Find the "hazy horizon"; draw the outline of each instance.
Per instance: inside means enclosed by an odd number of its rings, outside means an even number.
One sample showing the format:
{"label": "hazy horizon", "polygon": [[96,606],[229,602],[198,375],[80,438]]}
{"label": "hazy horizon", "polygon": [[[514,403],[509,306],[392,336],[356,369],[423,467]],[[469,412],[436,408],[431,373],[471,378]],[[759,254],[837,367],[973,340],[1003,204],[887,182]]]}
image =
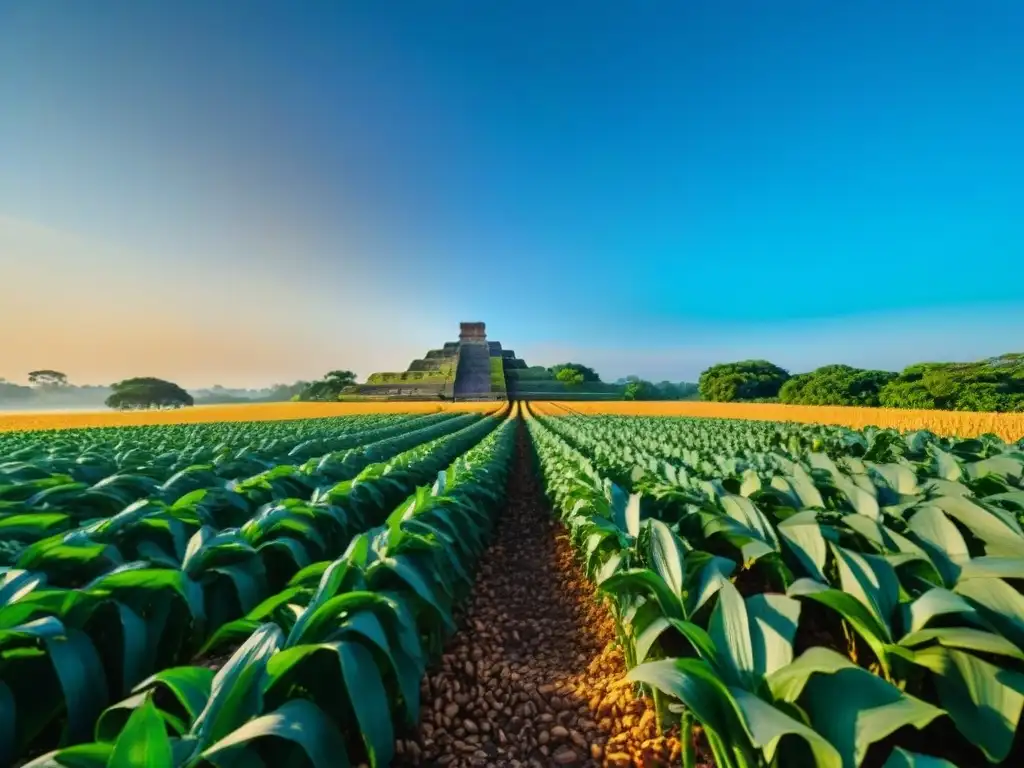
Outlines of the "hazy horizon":
{"label": "hazy horizon", "polygon": [[34,368],[61,369],[75,384],[106,384],[131,376],[157,375],[193,389],[214,386],[258,388],[347,368],[359,374],[398,369],[457,335],[459,321],[483,320],[490,335],[536,366],[573,360],[593,367],[608,381],[627,375],[689,382],[713,362],[764,357],[796,373],[833,362],[894,370],[925,360],[972,360],[1021,349],[1024,338],[1024,220],[1020,215],[1024,122],[1024,6],[1009,3],[835,4],[791,0],[761,7],[733,1],[628,8],[620,3],[412,6],[254,3],[106,3],[102,14],[85,5],[8,0],[0,10],[0,378],[22,382]]}

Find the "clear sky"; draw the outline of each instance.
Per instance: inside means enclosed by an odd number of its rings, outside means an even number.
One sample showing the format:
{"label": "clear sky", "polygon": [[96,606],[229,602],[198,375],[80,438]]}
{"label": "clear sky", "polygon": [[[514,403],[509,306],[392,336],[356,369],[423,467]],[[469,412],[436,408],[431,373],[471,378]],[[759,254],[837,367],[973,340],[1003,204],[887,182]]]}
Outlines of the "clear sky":
{"label": "clear sky", "polygon": [[491,335],[536,365],[576,359],[612,378],[628,374],[691,380],[710,363],[756,355],[797,371],[833,362],[892,368],[927,359],[972,359],[1024,347],[1024,4],[1018,0],[805,0],[421,2],[51,2],[0,0],[0,376],[18,380],[34,368],[58,368],[80,383],[105,383],[131,375],[157,375],[185,384],[257,385],[314,377],[339,366],[365,374],[396,368],[456,335],[459,320],[484,320]]}

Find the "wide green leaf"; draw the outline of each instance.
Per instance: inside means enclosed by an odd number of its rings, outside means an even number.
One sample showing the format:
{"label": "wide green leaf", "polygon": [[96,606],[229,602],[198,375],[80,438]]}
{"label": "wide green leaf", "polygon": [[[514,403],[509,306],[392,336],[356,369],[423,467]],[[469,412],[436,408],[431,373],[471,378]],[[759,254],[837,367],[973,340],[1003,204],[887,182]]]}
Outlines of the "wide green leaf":
{"label": "wide green leaf", "polygon": [[663,522],[653,518],[646,521],[650,531],[649,550],[649,557],[654,569],[661,577],[670,590],[681,600],[683,596],[685,567],[685,549],[681,539]]}
{"label": "wide green leaf", "polygon": [[433,574],[429,578],[423,574],[419,567],[410,560],[403,557],[383,557],[372,565],[367,572],[367,578],[372,589],[375,585],[374,579],[385,573],[390,573],[400,581],[405,583],[418,598],[431,607],[447,629],[452,632],[456,629],[452,616],[442,599],[437,593],[432,582],[438,582],[438,574]]}
{"label": "wide green leaf", "polygon": [[360,643],[344,642],[339,644],[339,657],[347,690],[355,705],[355,711],[371,766],[383,768],[391,764],[394,748],[394,735],[389,705],[385,688],[375,661],[370,651]]}
{"label": "wide green leaf", "polygon": [[817,768],[843,768],[842,758],[834,746],[826,739],[810,727],[744,689],[732,687],[729,690],[733,697],[745,728],[753,745],[762,750],[767,760],[773,759],[783,737],[789,735],[797,736],[805,741],[813,754]]}
{"label": "wide green leaf", "polygon": [[314,768],[347,768],[350,764],[344,741],[331,719],[316,705],[306,699],[292,699],[273,712],[256,718],[248,722],[205,750],[201,756],[216,765],[241,765],[231,760],[231,753],[259,738],[274,737],[293,742],[301,748]]}
{"label": "wide green leaf", "polygon": [[954,588],[955,593],[964,597],[975,607],[980,615],[996,630],[1024,650],[1024,596],[1008,582],[999,578],[962,578]]}
{"label": "wide green leaf", "polygon": [[751,500],[744,497],[729,494],[721,497],[719,503],[728,516],[755,532],[759,539],[767,545],[772,550],[778,551],[780,546],[775,529],[765,515]]}
{"label": "wide green leaf", "polygon": [[664,617],[660,607],[656,601],[645,601],[634,614],[630,628],[632,637],[635,663],[642,663],[646,661],[652,647],[663,632],[671,626],[668,619]]}
{"label": "wide green leaf", "polygon": [[970,603],[962,597],[953,592],[939,587],[935,587],[927,591],[906,608],[910,618],[905,623],[908,632],[916,632],[924,628],[934,619],[941,616],[962,614],[967,620],[975,622],[978,620],[976,611]]}
{"label": "wide green leaf", "polygon": [[981,578],[1024,579],[1024,557],[1007,557],[984,556],[973,558],[962,566],[960,574],[960,579]]}
{"label": "wide green leaf", "polygon": [[706,729],[727,742],[740,744],[745,735],[732,696],[719,675],[704,660],[688,658],[646,662],[635,667],[627,675],[628,680],[645,684],[676,698],[686,706]]}
{"label": "wide green leaf", "polygon": [[882,768],[958,768],[954,764],[944,759],[907,751],[901,748],[896,748],[890,755]]}
{"label": "wide green leaf", "polygon": [[942,627],[935,629],[926,629],[907,634],[899,640],[899,645],[910,648],[933,642],[948,648],[954,648],[988,654],[1007,656],[1024,662],[1024,651],[1000,635],[983,630],[967,627]]}
{"label": "wide green leaf", "polygon": [[73,742],[85,740],[89,735],[96,717],[106,704],[108,687],[100,657],[91,639],[80,630],[68,629],[65,637],[49,637],[45,639],[45,646],[63,691],[67,711],[68,725],[68,738]]}
{"label": "wide green leaf", "polygon": [[134,690],[144,691],[157,686],[164,687],[172,694],[192,720],[196,719],[205,707],[212,690],[215,674],[213,670],[199,666],[181,666],[160,671],[137,685]]}
{"label": "wide green leaf", "polygon": [[797,629],[801,607],[799,601],[781,594],[757,594],[745,600],[750,630],[751,645],[753,652],[753,669],[756,675],[763,677],[790,663],[793,658],[793,642]]}
{"label": "wide green leaf", "polygon": [[224,737],[257,712],[261,705],[261,683],[267,662],[282,645],[284,638],[281,629],[269,623],[259,627],[216,674],[212,682],[210,695],[203,709],[194,721],[190,734],[198,738],[197,748],[201,748]]}
{"label": "wide green leaf", "polygon": [[0,607],[14,603],[37,588],[46,584],[46,578],[45,574],[15,569],[10,569],[5,571],[0,571]]}
{"label": "wide green leaf", "polygon": [[756,685],[755,672],[755,654],[746,604],[737,589],[728,581],[720,589],[717,602],[711,616],[708,629],[709,634],[718,651],[726,684],[752,689]]}
{"label": "wide green leaf", "polygon": [[827,558],[827,545],[817,518],[817,513],[811,509],[791,516],[778,525],[778,533],[796,557],[809,576],[820,581],[825,581],[824,570]]}
{"label": "wide green leaf", "polygon": [[73,746],[51,752],[24,764],[23,768],[106,768],[113,749],[113,745],[104,743],[87,743]]}
{"label": "wide green leaf", "polygon": [[855,597],[841,590],[833,589],[811,579],[799,579],[791,585],[787,592],[788,596],[812,599],[839,613],[841,617],[847,621],[870,646],[882,663],[886,665],[886,646],[893,641],[888,626],[881,623],[866,605]]}
{"label": "wide green leaf", "polygon": [[951,586],[958,579],[962,566],[970,560],[970,552],[964,539],[956,525],[937,507],[927,506],[921,508],[909,518],[909,529],[929,555],[942,575],[944,583]]}
{"label": "wide green leaf", "polygon": [[661,576],[650,569],[642,568],[635,568],[613,574],[600,583],[599,588],[602,592],[616,596],[631,594],[651,595],[656,600],[666,618],[685,619],[682,603]]}
{"label": "wide green leaf", "polygon": [[927,667],[935,673],[933,679],[940,702],[949,714],[962,735],[981,749],[989,761],[996,763],[1005,760],[1009,755],[1024,706],[1024,675],[1007,669],[1002,669],[971,654],[955,649],[933,646],[915,653],[913,661]]}
{"label": "wide green leaf", "polygon": [[893,612],[899,600],[899,583],[893,568],[886,560],[878,556],[858,553],[832,544],[830,547],[835,559],[843,592],[854,597],[866,607],[885,630],[885,638],[892,640],[889,629]]}
{"label": "wide green leaf", "polygon": [[688,615],[692,615],[698,611],[722,588],[736,568],[736,564],[731,560],[718,556],[710,556],[703,552],[694,552],[692,556],[688,558],[687,567],[694,566],[695,570],[690,572],[688,581],[692,583],[693,573],[696,573],[696,584],[688,583],[688,592],[685,603],[685,611]]}
{"label": "wide green leaf", "polygon": [[114,745],[106,768],[173,768],[171,744],[162,719],[151,699],[147,699],[143,705],[135,709]]}
{"label": "wide green leaf", "polygon": [[965,526],[978,538],[984,542],[987,555],[1015,557],[1024,557],[1024,536],[1019,525],[1013,518],[1011,513],[981,506],[968,498],[960,496],[943,496],[928,502],[938,507]]}
{"label": "wide green leaf", "polygon": [[799,703],[809,716],[811,726],[839,750],[845,766],[861,765],[869,747],[904,726],[923,727],[942,714],[941,710],[903,692],[881,678],[855,665],[830,649],[816,647],[808,650],[790,665],[775,672],[768,680],[772,692],[782,700]]}

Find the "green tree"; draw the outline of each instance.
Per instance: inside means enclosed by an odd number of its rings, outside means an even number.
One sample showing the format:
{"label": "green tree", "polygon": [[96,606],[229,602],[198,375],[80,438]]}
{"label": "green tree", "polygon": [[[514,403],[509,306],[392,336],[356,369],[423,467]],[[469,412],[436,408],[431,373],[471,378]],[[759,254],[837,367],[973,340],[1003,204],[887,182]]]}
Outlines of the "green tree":
{"label": "green tree", "polygon": [[584,383],[584,375],[580,372],[574,369],[567,367],[559,369],[555,376],[556,380],[564,383],[570,387],[576,387]]}
{"label": "green tree", "polygon": [[324,380],[339,388],[342,388],[354,385],[356,382],[356,374],[349,370],[333,370],[325,375]]}
{"label": "green tree", "polygon": [[305,381],[298,381],[292,384],[275,384],[270,387],[266,396],[261,399],[271,402],[280,402],[289,401],[298,395],[309,386],[309,382]]}
{"label": "green tree", "polygon": [[323,379],[309,383],[298,395],[298,400],[309,401],[335,401],[344,393],[356,384],[356,376],[352,371],[344,370],[335,370],[327,373]]}
{"label": "green tree", "polygon": [[1024,410],[1024,353],[1012,353],[969,363],[951,363],[929,362],[909,366],[883,388],[879,395],[879,403],[884,407],[1008,412]]}
{"label": "green tree", "polygon": [[787,371],[766,360],[748,360],[714,365],[701,373],[698,385],[701,398],[710,401],[728,402],[738,400],[747,400],[777,397],[781,387],[790,377]]}
{"label": "green tree", "polygon": [[636,401],[649,400],[658,400],[665,399],[657,387],[649,381],[639,380],[632,380],[627,383],[623,395],[623,399]]}
{"label": "green tree", "polygon": [[66,374],[58,371],[46,369],[29,372],[28,379],[30,384],[42,387],[47,387],[51,388],[67,386],[68,382]]}
{"label": "green tree", "polygon": [[679,400],[695,398],[698,394],[698,388],[697,384],[689,382],[682,382],[676,383],[666,380],[655,385],[660,394],[660,399],[669,400]]}
{"label": "green tree", "polygon": [[152,377],[138,377],[124,380],[112,385],[113,392],[108,396],[105,402],[108,407],[113,408],[183,407],[194,405],[193,397],[186,391],[175,383]]}
{"label": "green tree", "polygon": [[601,380],[598,374],[592,368],[576,363],[565,363],[549,367],[549,372],[554,378],[558,379],[558,375],[562,370],[569,369],[581,374],[584,382],[592,383],[600,382]]}
{"label": "green tree", "polygon": [[791,404],[816,405],[877,406],[879,402],[879,395],[884,386],[896,378],[897,374],[888,371],[858,369],[847,365],[827,365],[809,373],[794,375],[780,387],[779,398],[781,402]]}

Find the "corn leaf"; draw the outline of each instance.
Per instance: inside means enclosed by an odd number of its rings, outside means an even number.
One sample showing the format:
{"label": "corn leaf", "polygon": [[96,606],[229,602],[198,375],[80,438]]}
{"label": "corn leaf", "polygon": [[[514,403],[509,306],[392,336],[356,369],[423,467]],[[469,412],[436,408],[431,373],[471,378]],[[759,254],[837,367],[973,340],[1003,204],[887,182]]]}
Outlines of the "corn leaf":
{"label": "corn leaf", "polygon": [[273,737],[290,741],[301,748],[314,768],[347,768],[350,764],[344,741],[334,724],[327,715],[314,704],[304,699],[293,699],[273,712],[256,718],[248,722],[202,752],[203,758],[218,766],[237,765],[250,765],[251,761],[235,762],[242,759],[239,750],[258,738]]}
{"label": "corn leaf", "polygon": [[174,768],[171,744],[164,726],[164,722],[152,701],[148,696],[146,702],[133,712],[114,745],[107,764],[107,768]]}

